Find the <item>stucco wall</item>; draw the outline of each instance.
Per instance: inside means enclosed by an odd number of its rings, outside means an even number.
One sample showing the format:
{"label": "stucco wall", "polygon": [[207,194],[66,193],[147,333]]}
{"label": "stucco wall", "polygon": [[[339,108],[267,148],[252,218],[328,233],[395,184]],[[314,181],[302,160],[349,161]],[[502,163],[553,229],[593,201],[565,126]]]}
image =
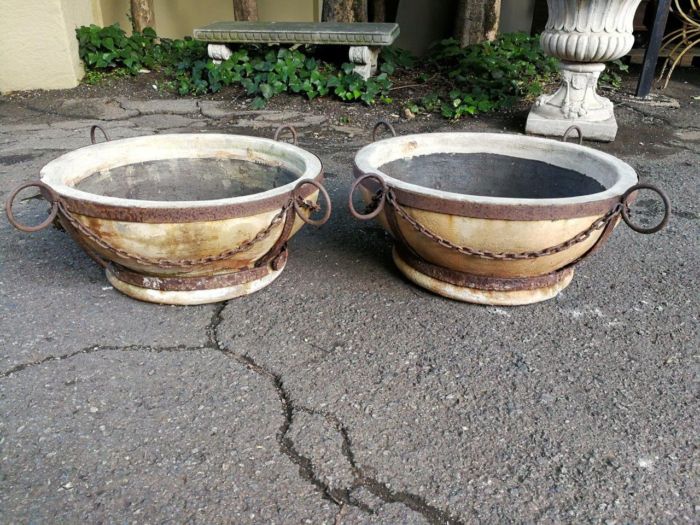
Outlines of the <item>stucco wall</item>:
{"label": "stucco wall", "polygon": [[78,48],[75,32],[76,27],[92,23],[94,14],[91,0],[2,0],[0,19],[0,92],[41,88],[48,89],[68,88],[76,86],[83,73],[82,67],[78,58]]}
{"label": "stucco wall", "polygon": [[[181,38],[185,36],[191,36],[193,28],[203,26],[217,21],[228,20],[234,20],[233,5],[232,0],[154,0],[154,8],[156,24],[155,31],[161,36],[169,38]],[[263,21],[311,21],[318,20],[319,0],[258,0],[258,11],[259,19]],[[99,0],[102,16],[99,25],[109,25],[118,22],[123,29],[130,31],[130,24],[127,17],[130,7],[130,0]]]}

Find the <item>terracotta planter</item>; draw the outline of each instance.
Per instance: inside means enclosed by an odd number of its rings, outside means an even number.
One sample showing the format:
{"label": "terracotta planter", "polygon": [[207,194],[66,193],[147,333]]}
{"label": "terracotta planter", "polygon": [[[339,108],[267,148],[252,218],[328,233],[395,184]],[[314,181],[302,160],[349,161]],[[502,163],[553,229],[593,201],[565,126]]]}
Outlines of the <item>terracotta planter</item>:
{"label": "terracotta planter", "polygon": [[[331,208],[319,222],[311,219],[320,192],[328,197],[320,183],[323,179],[322,166],[317,157],[291,144],[256,137],[215,134],[178,134],[138,137],[99,143],[70,152],[49,163],[41,170],[40,181],[21,185],[7,200],[6,209],[11,222],[24,231],[34,231],[50,224],[54,217],[93,258],[105,267],[108,280],[115,288],[132,297],[146,301],[170,304],[199,304],[219,301],[253,292],[271,283],[284,268],[287,256],[286,242],[307,222],[319,224],[327,220]],[[11,203],[21,188],[36,185],[52,204],[52,215],[38,227],[25,227],[14,220]]]}
{"label": "terracotta planter", "polygon": [[[513,305],[533,303],[554,297],[571,282],[575,264],[601,246],[622,216],[627,216],[626,204],[643,185],[637,185],[637,175],[630,166],[612,156],[580,145],[524,136],[477,133],[436,133],[396,137],[376,142],[360,150],[355,157],[355,180],[350,197],[351,211],[361,219],[376,218],[395,238],[394,261],[408,279],[434,292],[455,299],[482,304]],[[353,208],[352,193],[358,187],[369,210],[360,214]],[[648,233],[659,230],[661,226],[640,231]],[[668,217],[668,201],[663,195],[667,207],[664,224]]]}

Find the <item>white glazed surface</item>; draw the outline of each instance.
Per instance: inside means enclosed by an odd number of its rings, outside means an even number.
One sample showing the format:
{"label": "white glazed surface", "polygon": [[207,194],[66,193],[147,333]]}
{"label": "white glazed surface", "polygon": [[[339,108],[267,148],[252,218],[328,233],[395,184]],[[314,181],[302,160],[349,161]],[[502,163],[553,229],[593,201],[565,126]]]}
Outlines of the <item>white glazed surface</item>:
{"label": "white glazed surface", "polygon": [[[238,203],[245,203],[286,194],[292,190],[299,180],[310,180],[318,176],[322,168],[320,160],[313,154],[290,144],[269,139],[237,135],[203,134],[171,134],[136,137],[105,142],[74,150],[48,163],[40,172],[40,179],[60,195],[104,205],[145,208],[192,208],[218,206],[228,206]],[[85,178],[99,171],[135,163],[178,158],[230,158],[262,162],[272,165],[281,165],[298,175],[297,181],[258,194],[223,199],[191,201],[155,201],[126,199],[95,194],[78,190],[74,186]]]}
{"label": "white glazed surface", "polygon": [[[382,140],[364,147],[356,154],[355,163],[361,172],[378,174],[393,187],[417,193],[459,202],[496,204],[504,206],[521,205],[553,206],[579,204],[621,196],[626,190],[637,182],[636,173],[629,165],[612,156],[588,147],[548,139],[518,135],[483,133],[465,133],[456,132],[407,135]],[[598,181],[607,189],[602,192],[574,197],[550,199],[532,199],[479,196],[441,191],[405,182],[389,176],[379,170],[381,166],[393,160],[437,153],[490,153],[540,161],[560,167],[577,171]]]}

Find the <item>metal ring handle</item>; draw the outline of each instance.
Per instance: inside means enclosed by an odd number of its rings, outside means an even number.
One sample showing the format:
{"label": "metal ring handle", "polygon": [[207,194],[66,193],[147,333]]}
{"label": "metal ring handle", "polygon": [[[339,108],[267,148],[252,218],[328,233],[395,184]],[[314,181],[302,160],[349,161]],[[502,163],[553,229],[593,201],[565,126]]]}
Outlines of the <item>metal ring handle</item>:
{"label": "metal ring handle", "polygon": [[[11,192],[5,203],[5,210],[8,220],[12,226],[21,231],[30,233],[44,229],[52,223],[58,212],[58,200],[54,191],[47,185],[40,181],[32,181],[20,185]],[[25,225],[16,220],[12,209],[14,200],[19,193],[29,187],[36,187],[42,190],[42,196],[51,203],[51,207],[48,218],[41,223],[34,226]]]}
{"label": "metal ring handle", "polygon": [[570,136],[573,131],[576,131],[578,135],[578,144],[582,146],[583,140],[583,135],[582,131],[580,127],[576,125],[571,125],[565,132],[562,138],[562,142],[567,142]]}
{"label": "metal ring handle", "polygon": [[[651,234],[659,231],[665,227],[669,220],[671,209],[670,199],[664,191],[654,185],[646,183],[641,183],[635,185],[630,188],[623,194],[622,199],[623,204],[621,214],[624,221],[631,229],[639,233],[646,234]],[[629,215],[629,209],[627,203],[630,196],[635,192],[642,189],[647,189],[652,191],[659,195],[664,205],[664,215],[662,219],[657,225],[650,228],[644,228],[633,223]]]}
{"label": "metal ring handle", "polygon": [[[326,223],[330,217],[332,209],[332,206],[330,197],[323,185],[315,180],[311,179],[299,181],[292,192],[293,199],[292,200],[294,209],[297,215],[306,223],[315,226],[320,226]],[[327,205],[325,214],[319,219],[313,219],[304,215],[298,201],[297,195],[296,194],[299,189],[306,184],[309,184],[317,188],[325,200]]]}
{"label": "metal ring handle", "polygon": [[[383,178],[376,174],[372,173],[367,173],[356,179],[353,183],[350,188],[348,203],[351,214],[356,218],[362,220],[369,220],[374,218],[381,213],[384,207],[388,190],[387,185]],[[353,205],[353,196],[358,185],[369,179],[377,180],[381,187],[381,196],[376,208],[371,212],[367,214],[360,214]]]}
{"label": "metal ring handle", "polygon": [[377,140],[377,132],[379,128],[383,126],[391,132],[394,137],[397,135],[396,131],[391,123],[383,119],[381,119],[374,125],[372,133],[372,140],[373,142]]}
{"label": "metal ring handle", "polygon": [[90,136],[91,144],[94,144],[93,145],[97,143],[96,138],[96,130],[100,130],[104,136],[107,142],[111,140],[107,133],[101,126],[97,125],[93,125],[90,129]]}
{"label": "metal ring handle", "polygon": [[293,145],[297,146],[298,142],[297,137],[298,137],[297,132],[293,126],[289,125],[283,125],[278,127],[274,135],[274,140],[278,142],[280,134],[287,129],[291,132],[293,140]]}

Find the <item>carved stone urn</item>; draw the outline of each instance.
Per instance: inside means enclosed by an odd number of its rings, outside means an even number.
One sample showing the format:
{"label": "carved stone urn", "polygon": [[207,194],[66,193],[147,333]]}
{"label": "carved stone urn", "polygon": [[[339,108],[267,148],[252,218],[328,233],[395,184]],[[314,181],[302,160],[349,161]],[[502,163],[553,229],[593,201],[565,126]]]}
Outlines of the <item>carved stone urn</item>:
{"label": "carved stone urn", "polygon": [[527,133],[552,136],[563,136],[566,130],[573,125],[579,126],[586,139],[612,141],[616,137],[617,125],[611,101],[595,93],[598,79],[605,68],[604,62],[624,57],[632,47],[634,39],[632,33],[635,12],[641,0],[547,0],[549,15],[545,30],[541,36],[541,45],[545,53],[560,59],[561,85],[554,94],[540,96],[532,108],[528,117],[526,128]]}

